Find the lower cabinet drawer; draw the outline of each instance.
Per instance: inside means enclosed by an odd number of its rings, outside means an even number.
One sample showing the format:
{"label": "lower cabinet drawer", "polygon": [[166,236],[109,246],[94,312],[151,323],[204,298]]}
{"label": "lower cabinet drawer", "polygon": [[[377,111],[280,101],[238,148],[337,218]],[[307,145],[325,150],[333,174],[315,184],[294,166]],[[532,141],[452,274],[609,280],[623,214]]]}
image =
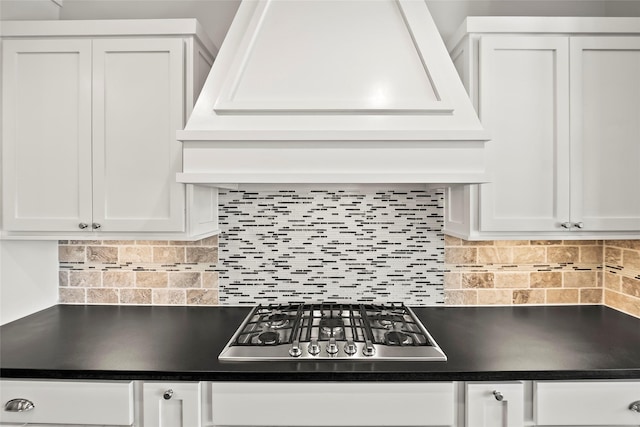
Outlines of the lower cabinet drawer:
{"label": "lower cabinet drawer", "polygon": [[569,425],[592,426],[608,426],[613,425],[620,426],[629,425],[636,426],[640,425],[640,413],[631,409],[631,405],[635,402],[640,402],[640,381],[581,381],[571,382],[541,381],[534,384],[534,417],[537,425],[549,425],[560,426]]}
{"label": "lower cabinet drawer", "polygon": [[[3,380],[0,383],[0,396],[3,407],[0,413],[0,422],[7,423],[39,423],[73,425],[108,425],[129,426],[134,422],[133,399],[133,382],[52,381]],[[33,404],[33,408],[20,412],[8,411],[7,403],[15,399],[22,399],[21,403],[16,402],[8,405],[16,410],[19,406],[23,408],[27,405],[27,401]]]}
{"label": "lower cabinet drawer", "polygon": [[454,424],[454,384],[450,382],[423,383],[389,382],[374,383],[362,382],[351,383],[337,382],[300,383],[296,382],[268,383],[244,382],[217,382],[212,384],[211,396],[213,425],[276,426],[446,426]]}

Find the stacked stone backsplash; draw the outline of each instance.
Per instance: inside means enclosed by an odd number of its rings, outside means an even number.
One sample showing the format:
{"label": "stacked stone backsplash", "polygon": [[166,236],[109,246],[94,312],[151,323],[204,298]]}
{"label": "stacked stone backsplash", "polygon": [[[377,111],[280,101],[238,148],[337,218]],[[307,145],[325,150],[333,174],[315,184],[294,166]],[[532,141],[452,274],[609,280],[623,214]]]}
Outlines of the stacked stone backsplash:
{"label": "stacked stone backsplash", "polygon": [[604,304],[640,318],[640,240],[613,240],[604,242]]}

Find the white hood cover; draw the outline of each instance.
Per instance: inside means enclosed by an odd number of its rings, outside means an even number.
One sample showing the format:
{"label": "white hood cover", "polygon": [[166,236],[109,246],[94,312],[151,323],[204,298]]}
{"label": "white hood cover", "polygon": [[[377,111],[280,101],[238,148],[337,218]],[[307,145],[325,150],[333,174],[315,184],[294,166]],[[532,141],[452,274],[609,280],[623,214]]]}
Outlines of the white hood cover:
{"label": "white hood cover", "polygon": [[478,119],[431,17],[424,0],[244,0],[239,9],[184,131],[178,131],[178,139],[184,142],[184,172],[177,175],[180,182],[217,184],[268,183],[469,183],[486,181],[484,144],[488,137]]}

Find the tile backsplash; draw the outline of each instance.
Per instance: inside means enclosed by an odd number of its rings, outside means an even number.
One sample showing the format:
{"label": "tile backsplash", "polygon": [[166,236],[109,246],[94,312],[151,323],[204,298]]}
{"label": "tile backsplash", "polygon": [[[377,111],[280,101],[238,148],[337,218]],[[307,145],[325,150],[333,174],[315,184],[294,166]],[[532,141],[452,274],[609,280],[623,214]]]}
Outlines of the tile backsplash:
{"label": "tile backsplash", "polygon": [[414,189],[333,191],[296,189],[275,191],[220,190],[220,218],[222,234],[195,242],[171,241],[59,241],[59,295],[61,303],[192,305],[245,304],[279,301],[402,301],[409,305],[603,304],[640,318],[640,240],[572,241],[493,241],[469,242],[442,234],[442,192]]}

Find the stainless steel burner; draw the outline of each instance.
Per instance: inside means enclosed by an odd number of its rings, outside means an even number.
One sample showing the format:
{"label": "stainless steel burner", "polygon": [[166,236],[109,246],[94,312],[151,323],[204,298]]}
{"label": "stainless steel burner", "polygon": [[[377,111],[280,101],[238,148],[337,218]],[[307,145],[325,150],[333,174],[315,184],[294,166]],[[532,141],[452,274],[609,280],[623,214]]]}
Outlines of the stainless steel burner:
{"label": "stainless steel burner", "polygon": [[288,316],[285,314],[280,312],[276,312],[267,316],[267,323],[270,327],[275,329],[285,327],[288,323]]}
{"label": "stainless steel burner", "polygon": [[277,344],[279,341],[279,336],[277,332],[271,331],[265,331],[267,332],[263,332],[258,335],[258,340],[263,344],[270,345]]}
{"label": "stainless steel burner", "polygon": [[411,337],[405,333],[398,331],[390,331],[385,334],[386,340],[388,344],[395,345],[405,345],[411,343]]}

